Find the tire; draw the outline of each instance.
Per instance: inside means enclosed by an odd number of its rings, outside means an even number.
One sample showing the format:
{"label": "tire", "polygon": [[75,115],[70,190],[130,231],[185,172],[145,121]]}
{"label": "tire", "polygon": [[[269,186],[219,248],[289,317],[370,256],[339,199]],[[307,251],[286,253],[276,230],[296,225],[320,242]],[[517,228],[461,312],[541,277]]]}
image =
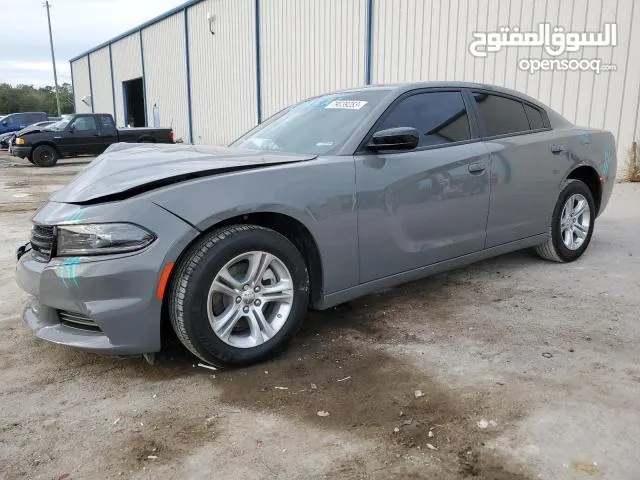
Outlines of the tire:
{"label": "tire", "polygon": [[[279,351],[291,340],[302,324],[307,310],[309,294],[309,276],[305,262],[299,250],[284,236],[272,230],[253,225],[232,225],[206,234],[189,249],[178,263],[168,294],[168,309],[173,328],[183,345],[200,359],[217,366],[244,366],[267,359]],[[250,265],[267,265],[259,279],[248,281]],[[281,296],[289,296],[288,300],[276,301],[273,290],[282,290]],[[229,276],[221,277],[222,271],[228,272]],[[258,308],[263,313],[259,321]],[[228,317],[232,318],[227,323],[223,320]],[[242,271],[246,263],[247,271]]]}
{"label": "tire", "polygon": [[36,166],[43,167],[50,167],[54,166],[57,162],[59,157],[58,153],[56,149],[48,145],[40,145],[34,149],[31,157],[32,161]]}
{"label": "tire", "polygon": [[[553,214],[548,240],[535,248],[537,254],[543,259],[556,262],[571,262],[579,258],[587,248],[590,242],[594,227],[596,213],[594,200],[591,191],[585,183],[579,180],[570,179],[565,184],[558,198]],[[581,199],[585,200],[589,211],[579,215],[573,215],[572,206],[578,211]],[[564,225],[575,225],[571,231],[563,229],[563,212],[568,212]],[[588,227],[584,225],[588,219]],[[569,248],[568,243],[573,245]],[[567,204],[571,200],[571,205]]]}

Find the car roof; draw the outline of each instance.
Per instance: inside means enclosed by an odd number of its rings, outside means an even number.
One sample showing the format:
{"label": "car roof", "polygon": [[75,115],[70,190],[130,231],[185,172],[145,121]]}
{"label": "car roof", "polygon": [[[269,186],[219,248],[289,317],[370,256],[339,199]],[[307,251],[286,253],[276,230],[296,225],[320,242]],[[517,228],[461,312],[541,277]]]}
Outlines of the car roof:
{"label": "car roof", "polygon": [[416,89],[429,88],[460,88],[479,89],[491,91],[516,97],[546,109],[549,108],[536,99],[519,91],[495,85],[472,82],[450,81],[422,81],[420,82],[411,82],[387,84],[375,84],[354,88],[350,88],[339,91],[342,92],[351,92],[367,90],[394,90],[399,94]]}
{"label": "car roof", "polygon": [[572,125],[569,121],[560,114],[535,98],[521,92],[508,88],[495,85],[473,82],[451,81],[422,81],[420,82],[411,82],[388,84],[375,84],[353,88],[344,89],[334,93],[341,93],[362,91],[369,90],[383,90],[394,91],[396,96],[412,90],[427,88],[459,88],[479,89],[515,97],[536,106],[541,109],[546,111],[552,124],[557,126],[564,125]]}

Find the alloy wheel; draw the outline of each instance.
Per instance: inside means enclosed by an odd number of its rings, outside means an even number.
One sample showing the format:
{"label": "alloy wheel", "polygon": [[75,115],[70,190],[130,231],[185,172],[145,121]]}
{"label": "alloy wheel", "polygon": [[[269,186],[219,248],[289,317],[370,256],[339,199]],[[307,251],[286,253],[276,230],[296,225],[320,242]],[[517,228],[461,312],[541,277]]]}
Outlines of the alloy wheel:
{"label": "alloy wheel", "polygon": [[560,221],[560,228],[562,239],[564,246],[570,250],[577,250],[583,245],[588,234],[591,222],[591,215],[588,200],[581,194],[573,194],[566,201],[561,214]]}
{"label": "alloy wheel", "polygon": [[251,348],[262,344],[276,335],[287,321],[294,297],[292,277],[284,263],[275,255],[262,251],[251,251],[237,256],[225,264],[215,277],[210,287],[207,302],[208,319],[215,334],[223,341],[232,346],[242,348]]}

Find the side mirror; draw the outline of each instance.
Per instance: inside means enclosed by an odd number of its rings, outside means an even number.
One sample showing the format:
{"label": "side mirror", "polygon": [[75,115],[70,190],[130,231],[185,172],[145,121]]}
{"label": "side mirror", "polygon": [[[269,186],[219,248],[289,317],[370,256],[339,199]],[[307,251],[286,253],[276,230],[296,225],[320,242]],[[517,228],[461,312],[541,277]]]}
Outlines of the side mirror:
{"label": "side mirror", "polygon": [[367,145],[367,149],[375,151],[384,150],[411,150],[418,146],[420,133],[415,128],[409,127],[398,127],[396,128],[386,129],[374,133]]}
{"label": "side mirror", "polygon": [[3,126],[7,126],[7,121],[5,120],[3,120],[2,123]]}
{"label": "side mirror", "polygon": [[70,132],[68,133],[74,133],[75,129],[75,126],[71,125],[73,126],[70,126],[68,131]]}

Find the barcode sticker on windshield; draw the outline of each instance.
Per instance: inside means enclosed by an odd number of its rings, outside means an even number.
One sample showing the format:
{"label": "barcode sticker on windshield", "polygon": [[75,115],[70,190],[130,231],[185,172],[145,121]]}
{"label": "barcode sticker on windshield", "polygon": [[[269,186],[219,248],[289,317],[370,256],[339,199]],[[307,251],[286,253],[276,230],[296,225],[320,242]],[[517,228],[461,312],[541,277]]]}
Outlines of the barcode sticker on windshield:
{"label": "barcode sticker on windshield", "polygon": [[327,109],[347,109],[358,110],[368,103],[367,101],[349,100],[334,100],[325,107]]}

